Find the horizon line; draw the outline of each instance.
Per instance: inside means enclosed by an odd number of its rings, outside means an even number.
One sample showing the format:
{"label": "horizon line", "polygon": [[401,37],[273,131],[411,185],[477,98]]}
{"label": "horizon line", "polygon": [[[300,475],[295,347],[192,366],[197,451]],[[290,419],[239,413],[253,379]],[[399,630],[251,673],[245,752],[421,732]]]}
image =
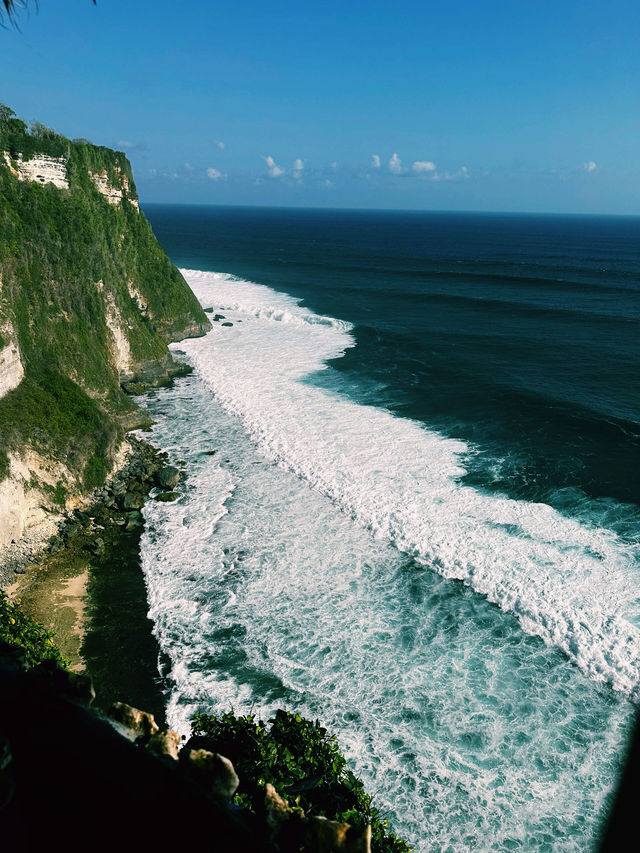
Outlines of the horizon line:
{"label": "horizon line", "polygon": [[466,215],[464,214],[507,216],[578,217],[640,218],[640,210],[638,213],[566,212],[514,210],[458,209],[422,208],[398,208],[340,207],[300,205],[240,204],[223,204],[211,202],[197,202],[143,201],[139,198],[139,202],[142,207],[149,206],[202,207],[234,209],[277,210],[376,213],[437,214]]}

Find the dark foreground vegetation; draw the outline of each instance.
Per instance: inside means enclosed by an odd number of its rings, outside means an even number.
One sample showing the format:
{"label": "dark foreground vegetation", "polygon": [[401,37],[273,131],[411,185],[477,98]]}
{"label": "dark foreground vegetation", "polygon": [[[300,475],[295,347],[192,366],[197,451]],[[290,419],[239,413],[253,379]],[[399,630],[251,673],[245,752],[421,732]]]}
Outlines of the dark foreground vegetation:
{"label": "dark foreground vegetation", "polygon": [[307,815],[322,815],[335,821],[348,823],[356,829],[364,830],[367,825],[371,825],[371,849],[380,853],[407,853],[409,846],[389,831],[388,822],[373,804],[362,783],[348,767],[335,738],[319,722],[302,718],[299,714],[278,710],[267,725],[253,716],[237,716],[230,712],[218,717],[197,713],[193,721],[192,736],[186,747],[207,749],[229,757],[242,781],[233,802],[259,815],[264,799],[264,788],[267,783],[272,784],[278,794]]}
{"label": "dark foreground vegetation", "polygon": [[[370,849],[376,853],[407,853],[411,849],[393,834],[340,753],[335,739],[318,723],[279,709],[268,726],[250,717],[195,715],[191,739],[179,749],[179,737],[167,729],[161,733],[151,716],[118,703],[110,713],[129,734],[129,740],[114,731],[105,718],[86,707],[95,696],[87,677],[69,673],[50,635],[0,593],[0,684],[3,696],[11,698],[0,707],[0,819],[3,839],[14,850],[32,850],[46,844],[53,824],[65,813],[69,818],[65,846],[70,850],[86,849],[86,838],[96,836],[89,849],[127,848],[168,849],[167,844],[203,845],[206,850],[336,851],[363,853]],[[219,758],[219,754],[231,759],[232,769]]]}

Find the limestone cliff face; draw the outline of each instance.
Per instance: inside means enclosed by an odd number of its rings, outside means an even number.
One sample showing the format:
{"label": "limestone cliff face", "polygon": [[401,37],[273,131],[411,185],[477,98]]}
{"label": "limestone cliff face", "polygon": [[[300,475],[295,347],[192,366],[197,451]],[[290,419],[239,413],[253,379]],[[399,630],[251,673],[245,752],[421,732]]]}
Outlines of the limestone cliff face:
{"label": "limestone cliff face", "polygon": [[13,343],[10,343],[0,350],[0,398],[19,385],[24,375],[24,371],[17,346]]}
{"label": "limestone cliff face", "polygon": [[100,484],[111,469],[122,438],[123,426],[136,420],[136,408],[122,387],[160,383],[180,370],[168,351],[166,342],[204,333],[211,325],[189,287],[158,244],[140,208],[130,164],[124,154],[80,140],[71,141],[37,124],[31,131],[9,109],[0,105],[0,547],[24,533],[34,506],[54,508]]}

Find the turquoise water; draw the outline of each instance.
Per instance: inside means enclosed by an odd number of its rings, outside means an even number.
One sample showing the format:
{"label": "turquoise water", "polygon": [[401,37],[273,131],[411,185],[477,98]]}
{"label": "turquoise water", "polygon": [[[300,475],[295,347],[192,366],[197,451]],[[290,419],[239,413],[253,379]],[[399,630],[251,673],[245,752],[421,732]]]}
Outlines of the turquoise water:
{"label": "turquoise water", "polygon": [[[421,850],[583,850],[592,847],[619,766],[639,682],[636,481],[628,469],[633,459],[634,354],[619,291],[626,288],[633,308],[633,253],[609,250],[618,267],[608,295],[604,276],[593,271],[593,289],[575,287],[570,311],[539,284],[520,293],[519,302],[530,302],[534,291],[549,304],[539,313],[484,304],[458,312],[449,278],[447,302],[402,294],[400,264],[428,267],[398,239],[382,245],[382,222],[316,222],[314,249],[305,257],[312,214],[296,228],[289,212],[246,212],[213,231],[210,211],[163,210],[149,217],[176,261],[230,275],[186,274],[205,306],[214,306],[234,324],[178,346],[195,367],[194,374],[145,402],[156,421],[154,441],[185,461],[189,475],[178,503],[148,505],[142,555],[156,633],[170,664],[169,719],[184,730],[193,709],[269,712],[282,705],[319,718],[336,733],[346,754],[398,831]],[[469,261],[471,233],[478,252],[487,251],[480,224],[467,221],[457,257],[453,237],[428,248],[444,265]],[[353,280],[369,282],[364,248],[354,244],[353,229],[369,226],[372,257],[384,256],[388,288],[372,280],[367,294]],[[531,265],[535,239],[523,224],[490,263],[505,266],[524,242]],[[257,250],[224,264],[258,227],[266,259],[262,273]],[[576,349],[564,382],[551,382],[554,356]],[[584,323],[589,323],[592,355],[578,368]],[[484,266],[485,287],[501,288],[497,271]],[[584,257],[604,250],[590,240],[580,250]],[[422,280],[440,289],[432,270],[421,269]],[[290,297],[306,287],[305,308]],[[277,266],[287,269],[286,281],[275,281]],[[518,300],[514,282],[503,302]],[[239,277],[250,263],[252,284]],[[608,369],[624,393],[604,379]],[[339,291],[353,282],[339,309]],[[577,264],[557,250],[565,268]],[[530,336],[515,340],[526,321]],[[624,243],[624,227],[610,238]],[[536,340],[545,352],[534,358]]]}

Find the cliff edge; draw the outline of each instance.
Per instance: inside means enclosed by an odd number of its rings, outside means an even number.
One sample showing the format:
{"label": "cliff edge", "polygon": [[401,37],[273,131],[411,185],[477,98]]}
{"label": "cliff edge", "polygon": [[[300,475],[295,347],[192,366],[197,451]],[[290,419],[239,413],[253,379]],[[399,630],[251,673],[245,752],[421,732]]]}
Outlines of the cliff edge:
{"label": "cliff edge", "polygon": [[0,104],[0,549],[32,536],[35,545],[51,534],[56,511],[72,508],[83,495],[102,483],[117,463],[125,429],[141,422],[140,413],[125,391],[161,383],[185,369],[168,353],[167,342],[205,333],[211,326],[193,293],[156,240],[139,206],[131,166],[125,154],[81,140],[70,140],[35,122],[29,127],[7,107]]}

